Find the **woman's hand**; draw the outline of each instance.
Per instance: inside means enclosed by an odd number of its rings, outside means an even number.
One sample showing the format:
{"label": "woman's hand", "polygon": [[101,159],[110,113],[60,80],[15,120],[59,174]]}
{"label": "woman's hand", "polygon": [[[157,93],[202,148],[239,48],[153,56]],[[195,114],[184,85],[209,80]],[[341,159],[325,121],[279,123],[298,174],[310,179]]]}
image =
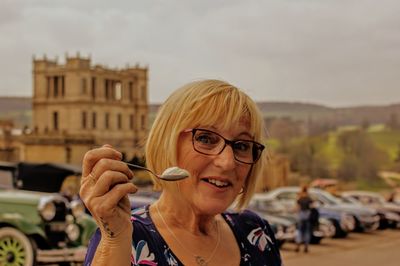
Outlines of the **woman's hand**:
{"label": "woman's hand", "polygon": [[127,194],[137,192],[136,186],[129,181],[133,178],[133,174],[124,162],[120,161],[122,157],[121,153],[114,149],[109,145],[105,145],[100,148],[94,149],[87,152],[84,157],[80,192],[80,196],[86,206],[98,224],[102,234],[102,241],[109,242],[120,242],[120,240],[130,240],[132,236],[132,224],[130,220],[131,211],[129,199]]}

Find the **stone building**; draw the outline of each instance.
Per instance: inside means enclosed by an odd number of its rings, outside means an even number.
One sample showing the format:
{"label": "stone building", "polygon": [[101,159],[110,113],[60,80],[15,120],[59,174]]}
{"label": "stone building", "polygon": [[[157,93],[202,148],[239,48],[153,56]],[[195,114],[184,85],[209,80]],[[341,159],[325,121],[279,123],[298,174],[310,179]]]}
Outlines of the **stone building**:
{"label": "stone building", "polygon": [[41,59],[33,59],[33,110],[32,131],[28,134],[23,134],[20,138],[22,145],[19,155],[21,161],[44,162],[54,162],[80,164],[84,153],[91,148],[100,146],[104,144],[110,144],[123,153],[126,160],[130,160],[135,156],[142,156],[144,140],[147,134],[148,106],[148,69],[137,66],[120,69],[112,69],[99,65],[91,66],[91,59],[82,57],[78,54],[72,57],[66,56],[65,64],[60,64],[55,60],[50,60],[45,57]]}

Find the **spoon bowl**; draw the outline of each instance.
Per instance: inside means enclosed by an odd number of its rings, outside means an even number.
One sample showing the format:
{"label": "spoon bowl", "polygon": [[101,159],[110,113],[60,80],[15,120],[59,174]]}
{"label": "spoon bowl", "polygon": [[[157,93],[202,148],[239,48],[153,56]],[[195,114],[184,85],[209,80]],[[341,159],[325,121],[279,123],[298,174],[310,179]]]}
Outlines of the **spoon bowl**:
{"label": "spoon bowl", "polygon": [[134,164],[128,163],[126,163],[130,169],[134,170],[137,169],[143,170],[147,171],[155,176],[160,179],[166,181],[178,181],[186,178],[189,177],[189,172],[184,169],[174,166],[176,167],[171,167],[166,169],[161,175],[155,173],[149,169],[145,167]]}

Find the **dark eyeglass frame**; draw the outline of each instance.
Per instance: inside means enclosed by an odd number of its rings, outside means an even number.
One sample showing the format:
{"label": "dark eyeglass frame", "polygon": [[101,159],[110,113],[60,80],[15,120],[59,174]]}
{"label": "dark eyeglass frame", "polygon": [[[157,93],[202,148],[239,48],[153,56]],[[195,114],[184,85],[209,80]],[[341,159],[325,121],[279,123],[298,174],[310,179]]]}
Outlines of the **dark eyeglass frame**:
{"label": "dark eyeglass frame", "polygon": [[[260,158],[262,153],[265,148],[266,147],[262,144],[252,140],[241,139],[233,140],[229,140],[224,137],[218,133],[207,129],[199,128],[193,128],[189,129],[186,129],[182,131],[186,133],[191,132],[192,134],[192,146],[194,150],[201,154],[208,155],[218,155],[222,153],[226,147],[227,145],[231,146],[235,160],[241,163],[252,165],[256,163]],[[222,139],[224,140],[224,145],[221,150],[221,151],[215,154],[211,154],[200,151],[196,149],[195,140],[194,138],[197,131],[199,131],[199,130],[207,132],[214,134],[218,136]],[[253,143],[255,148],[259,151],[258,156],[257,158],[253,158],[253,162],[245,162],[237,158],[235,153],[234,144],[238,142],[242,142],[244,141]]]}

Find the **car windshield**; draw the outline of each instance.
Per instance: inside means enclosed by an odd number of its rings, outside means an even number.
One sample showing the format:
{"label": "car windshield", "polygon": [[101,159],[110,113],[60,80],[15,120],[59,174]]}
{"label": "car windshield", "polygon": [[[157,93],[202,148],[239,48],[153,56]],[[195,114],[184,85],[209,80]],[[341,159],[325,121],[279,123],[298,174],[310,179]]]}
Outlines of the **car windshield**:
{"label": "car windshield", "polygon": [[324,203],[330,205],[335,205],[343,203],[344,202],[340,199],[334,196],[329,193],[322,191],[318,191],[320,192],[315,192],[312,194],[316,195],[317,198]]}
{"label": "car windshield", "polygon": [[251,206],[261,211],[274,212],[285,212],[285,208],[283,205],[276,201],[270,200],[254,199],[250,204]]}
{"label": "car windshield", "polygon": [[339,198],[345,203],[347,203],[360,205],[361,203],[356,199],[352,197],[341,197],[343,198]]}

